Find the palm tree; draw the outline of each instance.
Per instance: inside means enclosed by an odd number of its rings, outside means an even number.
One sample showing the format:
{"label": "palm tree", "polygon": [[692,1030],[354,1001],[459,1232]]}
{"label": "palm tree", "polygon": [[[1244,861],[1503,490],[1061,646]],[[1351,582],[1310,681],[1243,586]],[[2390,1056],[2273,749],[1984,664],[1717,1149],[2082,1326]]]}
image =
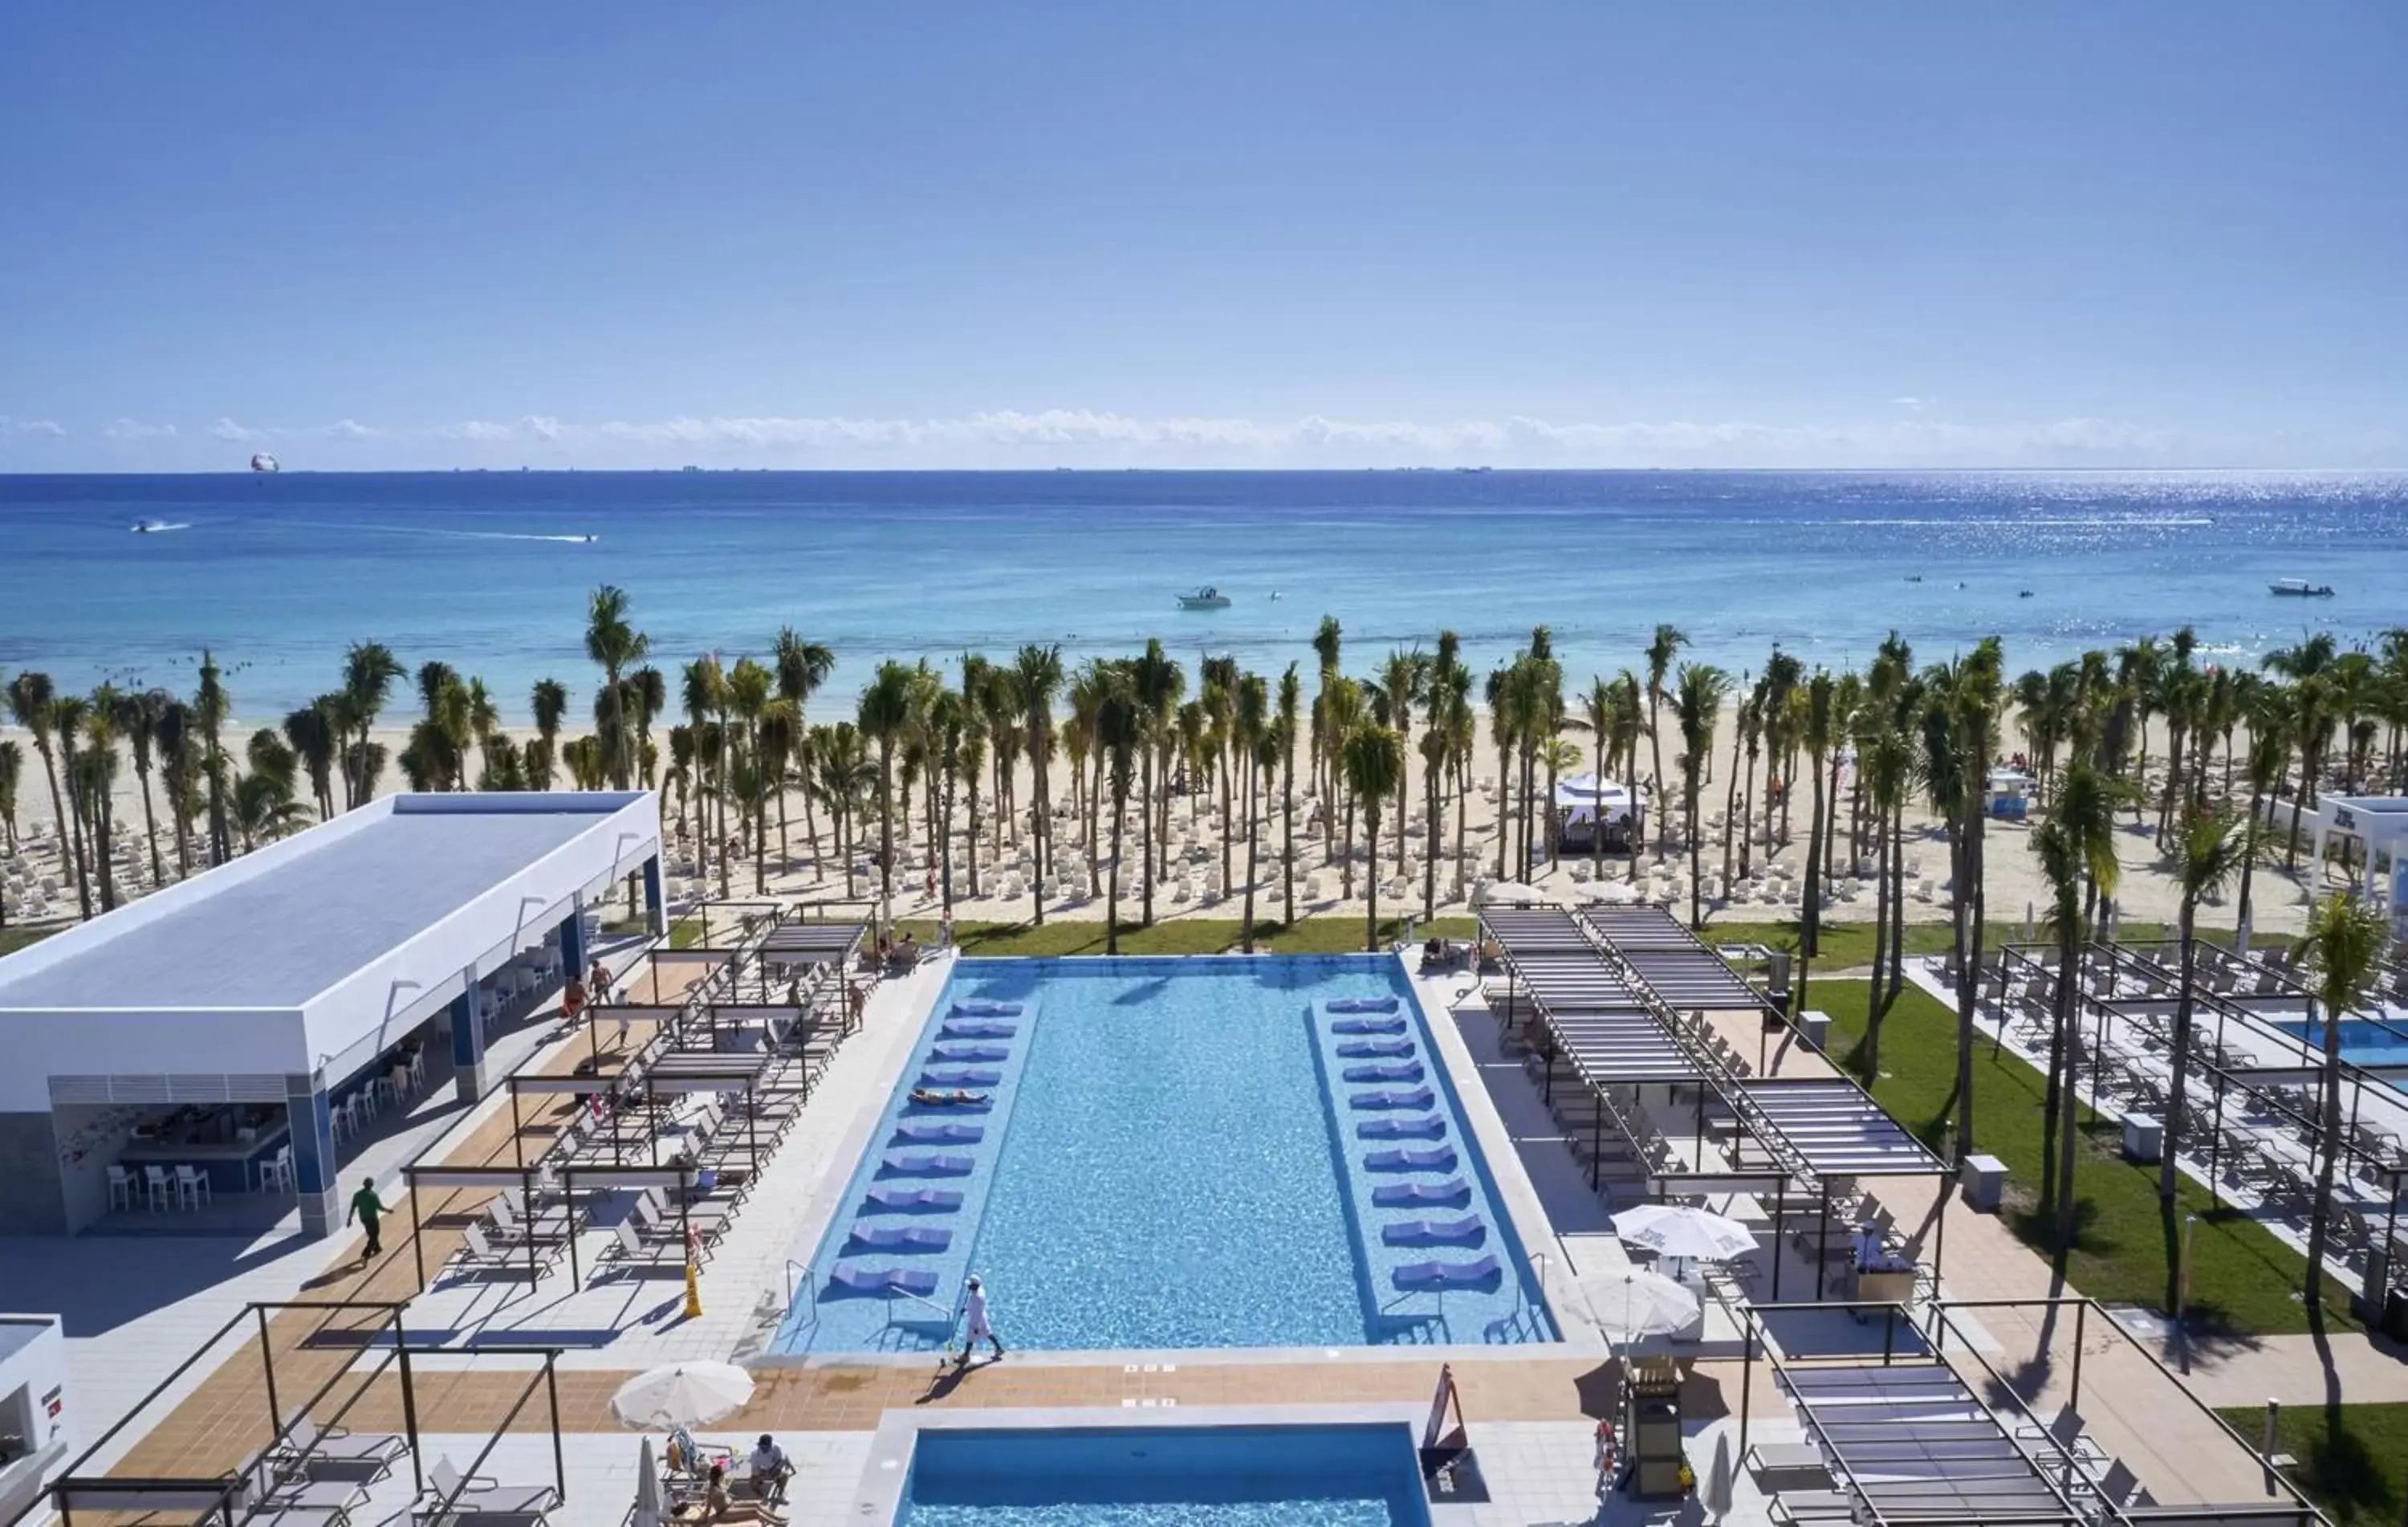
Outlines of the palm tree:
{"label": "palm tree", "polygon": [[[0,839],[12,853],[18,849],[18,800],[22,771],[23,754],[22,747],[13,740],[0,740]],[[0,907],[0,917],[5,915],[5,907]]]}
{"label": "palm tree", "polygon": [[[1382,809],[1404,773],[1404,743],[1400,730],[1368,721],[1355,727],[1343,743],[1344,768],[1351,792],[1364,806],[1368,841],[1377,847]],[[1367,911],[1366,951],[1377,953],[1379,877],[1375,866],[1366,873]]]}
{"label": "palm tree", "polygon": [[[986,721],[982,708],[967,688],[960,695],[960,736],[957,747],[957,763],[968,795],[968,817],[965,845],[968,857],[968,893],[974,901],[981,896],[978,854],[981,828],[980,806],[982,779],[987,764]],[[1077,754],[1073,754],[1074,779],[1078,769]],[[1064,728],[1066,745],[1072,732]]]}
{"label": "palm tree", "polygon": [[239,834],[246,853],[285,835],[304,825],[303,808],[293,798],[293,781],[290,777],[252,771],[238,781],[232,795],[230,827]]}
{"label": "palm tree", "polygon": [[2075,1226],[2073,1172],[2078,1150],[2075,1129],[2077,1086],[2071,1072],[2080,1013],[2084,888],[2102,899],[2112,898],[2120,873],[2114,851],[2114,811],[2122,794],[2114,782],[2080,757],[2068,765],[2057,798],[2031,841],[2052,891],[2051,928],[2057,940],[2058,963],[2043,1119],[2042,1213],[2054,1204],[2057,1222],[2057,1248],[2060,1256],[2071,1252]]}
{"label": "palm tree", "polygon": [[[526,749],[525,771],[530,789],[550,790],[559,746],[558,735],[569,704],[566,687],[556,680],[548,677],[536,682],[531,691],[531,710],[538,738]],[[680,809],[681,820],[685,803],[681,793]]]}
{"label": "palm tree", "polygon": [[1144,779],[1140,802],[1143,813],[1141,849],[1143,859],[1142,924],[1150,928],[1154,919],[1156,827],[1154,807],[1157,778],[1166,811],[1168,795],[1168,759],[1176,737],[1175,719],[1185,679],[1179,664],[1168,658],[1159,639],[1150,640],[1142,655],[1129,666],[1131,687],[1142,713],[1148,742],[1144,756]]}
{"label": "palm tree", "polygon": [[[624,692],[624,707],[633,714],[635,725],[634,738],[637,782],[642,788],[652,789],[657,756],[650,735],[652,723],[666,708],[666,679],[657,668],[646,663],[628,674],[623,682]],[[631,874],[629,883],[632,889],[636,879]]]}
{"label": "palm tree", "polygon": [[1834,738],[1835,683],[1828,672],[1818,669],[1806,686],[1807,705],[1802,735],[1812,774],[1812,809],[1799,933],[1801,964],[1819,954],[1819,932],[1824,886],[1829,871],[1825,850],[1828,805],[1825,769]]}
{"label": "palm tree", "polygon": [[1283,838],[1283,927],[1292,929],[1296,920],[1295,895],[1295,809],[1294,782],[1297,743],[1301,713],[1301,692],[1297,665],[1290,663],[1281,678],[1277,699],[1277,727],[1281,755]]}
{"label": "palm tree", "polygon": [[345,654],[341,692],[345,698],[343,713],[351,727],[351,734],[345,743],[346,810],[364,804],[372,795],[372,784],[363,769],[375,720],[389,699],[393,684],[406,675],[405,668],[387,645],[373,641],[352,643]]}
{"label": "palm tree", "polygon": [[[1895,958],[1891,936],[1893,912],[1902,887],[1894,836],[1886,828],[1880,833],[1875,929],[1874,978],[1870,984],[1867,1024],[1860,1059],[1868,1081],[1878,1078],[1879,1035],[1889,999],[1885,991],[1883,974],[1886,961]],[[1895,725],[1883,725],[1859,745],[1865,783],[1877,814],[1885,824],[1902,806],[1910,792],[1916,767],[1913,744]]]}
{"label": "palm tree", "polygon": [[13,676],[6,693],[12,719],[30,733],[36,750],[42,760],[52,808],[54,830],[58,832],[66,872],[77,884],[87,918],[90,915],[89,893],[84,884],[79,857],[69,853],[69,818],[61,796],[50,716],[56,695],[52,680],[45,673],[27,670]]}
{"label": "palm tree", "polygon": [[881,664],[871,684],[862,692],[857,705],[858,730],[877,747],[879,771],[878,792],[881,841],[881,921],[892,915],[894,852],[893,819],[893,791],[895,754],[911,719],[913,671],[908,665],[890,659]]}
{"label": "palm tree", "polygon": [[120,704],[117,720],[129,743],[142,799],[146,844],[151,863],[153,886],[165,884],[164,863],[156,837],[155,811],[151,784],[155,743],[159,720],[173,699],[165,690],[154,687],[125,696]]}
{"label": "palm tree", "polygon": [[65,846],[71,851],[76,867],[82,916],[87,919],[93,915],[91,880],[95,869],[88,853],[85,825],[88,815],[88,784],[79,767],[81,733],[90,704],[84,697],[61,694],[50,702],[49,725],[58,739],[63,776],[66,783],[66,816],[64,825]]}
{"label": "palm tree", "polygon": [[602,713],[602,739],[614,787],[624,790],[629,787],[633,762],[621,681],[629,667],[640,664],[649,653],[649,638],[634,629],[628,620],[629,599],[624,591],[611,584],[599,585],[589,598],[585,647],[589,658],[604,670],[604,683],[597,708]]}
{"label": "palm tree", "polygon": [[[2290,752],[2287,709],[2272,691],[2261,692],[2250,714],[2250,742],[2246,766],[2250,793],[2246,822],[2254,839],[2263,838],[2264,806],[2267,797],[2277,789],[2286,773]],[[2249,928],[2252,915],[2252,872],[2258,855],[2254,852],[2243,858],[2238,900],[2237,927]]]}
{"label": "palm tree", "polygon": [[2342,1104],[2342,1030],[2349,1015],[2365,1007],[2390,943],[2388,921],[2378,906],[2338,893],[2324,899],[2313,908],[2298,949],[2312,978],[2311,989],[2323,1018],[2322,1101],[2317,1180],[2306,1247],[2307,1266],[2304,1295],[2313,1318],[2322,1324],[2324,1260],[2337,1166],[2349,1120]]}
{"label": "palm tree", "polygon": [[232,857],[232,835],[226,820],[226,772],[222,738],[223,726],[230,716],[231,703],[211,651],[204,649],[199,669],[199,683],[193,709],[194,720],[203,742],[202,761],[208,790],[208,809],[213,863],[223,863]]}
{"label": "palm tree", "polygon": [[[1412,742],[1412,706],[1423,698],[1428,686],[1431,665],[1429,657],[1417,649],[1391,651],[1384,660],[1375,687],[1385,724],[1398,731],[1401,756],[1409,756]],[[1395,861],[1398,874],[1404,873],[1406,854],[1406,773],[1401,769],[1395,785],[1397,838]],[[1372,835],[1373,859],[1377,859],[1377,833]]]}
{"label": "palm tree", "polygon": [[1255,906],[1259,868],[1260,790],[1267,770],[1276,765],[1277,750],[1271,743],[1270,696],[1268,684],[1261,675],[1250,672],[1240,675],[1232,724],[1237,755],[1246,770],[1246,781],[1243,795],[1247,838],[1246,881],[1241,930],[1241,949],[1250,955],[1254,951]]}
{"label": "palm tree", "polygon": [[[808,752],[812,730],[809,726],[808,704],[832,675],[838,660],[833,647],[803,639],[791,626],[780,629],[774,641],[772,665],[776,671],[779,696],[793,706],[799,755]],[[812,807],[812,791],[806,789],[803,795],[807,840],[815,846],[818,835]],[[780,790],[781,856],[786,850],[783,788]]]}
{"label": "palm tree", "polygon": [[832,727],[815,728],[819,738],[812,750],[817,765],[815,789],[829,811],[837,842],[837,852],[845,866],[847,898],[854,896],[854,864],[852,831],[855,810],[877,783],[877,771],[869,758],[867,742],[852,723],[838,723]]}
{"label": "palm tree", "polygon": [[775,690],[772,671],[748,655],[738,659],[727,676],[727,706],[742,727],[742,757],[749,761],[749,776],[743,813],[750,825],[754,848],[755,895],[766,895],[766,801],[770,771],[762,745],[762,724]]}
{"label": "palm tree", "polygon": [[1066,679],[1059,645],[1025,644],[1017,653],[1013,669],[1014,691],[1025,712],[1025,744],[1032,763],[1031,801],[1033,813],[1035,873],[1030,884],[1035,926],[1044,926],[1045,888],[1055,878],[1052,838],[1051,764],[1056,742],[1054,708]]}
{"label": "palm tree", "polygon": [[192,709],[184,702],[170,699],[161,711],[154,727],[160,766],[168,802],[180,879],[190,875],[192,821],[194,811],[194,774],[196,763],[193,749],[194,724]]}
{"label": "palm tree", "polygon": [[1432,727],[1424,731],[1419,747],[1423,761],[1426,820],[1424,872],[1424,918],[1435,918],[1437,865],[1441,853],[1442,813],[1440,792],[1445,768],[1453,751],[1450,741],[1443,728]]}
{"label": "palm tree", "polygon": [[308,771],[316,809],[322,820],[330,819],[335,813],[333,774],[340,743],[333,717],[338,696],[321,696],[308,706],[288,713],[281,725],[286,740]]}
{"label": "palm tree", "polygon": [[1675,715],[1683,742],[1683,753],[1677,760],[1684,776],[1684,829],[1688,844],[1690,866],[1690,917],[1692,928],[1702,926],[1702,910],[1698,886],[1702,843],[1698,819],[1702,772],[1723,701],[1731,683],[1727,672],[1710,664],[1684,663],[1677,673],[1674,696]]}
{"label": "palm tree", "polygon": [[[706,876],[715,857],[718,862],[721,896],[727,896],[729,870],[725,849],[725,736],[715,718],[725,706],[725,674],[715,655],[705,655],[681,667],[681,704],[694,740],[697,774],[707,780],[710,795],[697,795],[695,839],[697,851],[697,867]],[[721,808],[714,827],[710,801],[715,795]]]}
{"label": "palm tree", "polygon": [[[2194,813],[2186,817],[2175,843],[2178,855],[2175,866],[2181,895],[2178,921],[2180,977],[2172,1035],[2172,1074],[2165,1120],[2158,1190],[2161,1202],[2170,1206],[2176,1198],[2177,1166],[2190,1060],[2194,1006],[2197,909],[2201,899],[2220,892],[2248,857],[2255,838],[2248,825],[2229,813]],[[2168,1308],[2174,1309],[2179,1289],[2170,1293]]]}
{"label": "palm tree", "polygon": [[[1689,639],[1671,624],[1657,624],[1646,652],[1647,728],[1654,753],[1653,774],[1649,787],[1650,806],[1654,806],[1662,794],[1663,773],[1659,723],[1659,706],[1666,696],[1665,682],[1675,654]],[[1659,851],[1669,844],[1665,828],[1659,825],[1657,842]]]}
{"label": "palm tree", "polygon": [[1107,954],[1118,954],[1118,902],[1125,824],[1137,752],[1143,747],[1149,728],[1146,708],[1137,695],[1131,674],[1120,664],[1099,670],[1102,684],[1096,714],[1096,744],[1107,765],[1112,800],[1111,860],[1107,913]]}
{"label": "palm tree", "polygon": [[117,903],[112,849],[114,785],[118,771],[116,716],[122,696],[109,684],[104,684],[93,694],[82,718],[88,743],[72,774],[81,777],[86,814],[93,826],[92,848],[94,865],[100,878],[102,909],[113,910]]}

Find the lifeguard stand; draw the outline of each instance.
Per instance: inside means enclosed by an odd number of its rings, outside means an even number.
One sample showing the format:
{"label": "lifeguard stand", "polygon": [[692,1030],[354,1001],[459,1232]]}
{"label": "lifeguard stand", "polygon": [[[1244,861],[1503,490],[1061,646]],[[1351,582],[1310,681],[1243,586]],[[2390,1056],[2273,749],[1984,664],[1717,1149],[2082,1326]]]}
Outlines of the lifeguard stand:
{"label": "lifeguard stand", "polygon": [[1672,1358],[1664,1355],[1627,1358],[1621,1399],[1621,1443],[1629,1492],[1642,1499],[1678,1498],[1687,1490],[1681,1412],[1681,1380]]}

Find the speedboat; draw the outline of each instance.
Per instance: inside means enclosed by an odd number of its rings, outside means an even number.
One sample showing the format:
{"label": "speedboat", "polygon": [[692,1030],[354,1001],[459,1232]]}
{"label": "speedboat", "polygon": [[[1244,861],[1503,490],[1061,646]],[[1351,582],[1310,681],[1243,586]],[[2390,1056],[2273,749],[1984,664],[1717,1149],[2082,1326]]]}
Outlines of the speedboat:
{"label": "speedboat", "polygon": [[168,527],[164,522],[151,519],[143,519],[130,527],[132,532],[137,534],[148,534],[161,532]]}
{"label": "speedboat", "polygon": [[1210,584],[1191,592],[1178,595],[1179,607],[1187,610],[1214,610],[1229,608],[1231,599]]}
{"label": "speedboat", "polygon": [[2334,597],[2335,591],[2331,586],[2312,584],[2304,579],[2284,578],[2273,580],[2270,585],[2271,593],[2277,597],[2325,598]]}

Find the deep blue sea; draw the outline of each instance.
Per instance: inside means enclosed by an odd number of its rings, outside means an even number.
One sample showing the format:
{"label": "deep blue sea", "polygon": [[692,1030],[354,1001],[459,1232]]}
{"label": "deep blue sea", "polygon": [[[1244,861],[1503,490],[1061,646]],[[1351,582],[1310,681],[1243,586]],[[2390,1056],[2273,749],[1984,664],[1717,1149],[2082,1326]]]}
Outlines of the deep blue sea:
{"label": "deep blue sea", "polygon": [[[0,477],[0,669],[41,667],[67,685],[112,679],[188,687],[201,646],[218,651],[239,716],[268,719],[335,684],[341,648],[355,639],[384,640],[411,666],[437,657],[486,681],[520,717],[531,682],[549,674],[591,690],[580,638],[586,591],[606,581],[625,586],[660,662],[763,651],[782,624],[837,647],[836,702],[883,655],[951,660],[965,651],[1058,641],[1073,658],[1163,638],[1180,656],[1226,651],[1260,669],[1302,659],[1320,614],[1340,618],[1350,670],[1453,627],[1481,669],[1548,624],[1574,683],[1633,663],[1656,621],[1683,626],[1698,655],[1745,670],[1777,640],[1814,663],[1859,663],[1893,627],[1930,658],[1999,633],[2016,670],[2189,622],[2211,652],[2243,662],[2315,626],[2355,639],[2408,620],[2408,475],[1369,471],[1305,473],[495,473],[147,477]],[[2330,600],[2273,599],[2268,581],[2290,575],[2334,585]],[[1226,611],[1182,612],[1174,595],[1208,583],[1232,597]],[[179,527],[136,536],[142,519]]]}

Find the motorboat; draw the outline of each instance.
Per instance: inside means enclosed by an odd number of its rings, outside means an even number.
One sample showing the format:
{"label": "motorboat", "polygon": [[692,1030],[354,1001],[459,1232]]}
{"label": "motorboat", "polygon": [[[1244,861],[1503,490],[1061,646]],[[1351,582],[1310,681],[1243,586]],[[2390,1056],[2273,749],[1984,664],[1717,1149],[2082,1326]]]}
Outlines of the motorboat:
{"label": "motorboat", "polygon": [[1179,607],[1187,610],[1214,610],[1229,608],[1231,599],[1210,584],[1191,592],[1178,595]]}
{"label": "motorboat", "polygon": [[2333,598],[2336,591],[2329,585],[2313,584],[2306,580],[2296,578],[2280,578],[2272,581],[2270,586],[2271,594],[2280,597],[2311,598]]}

